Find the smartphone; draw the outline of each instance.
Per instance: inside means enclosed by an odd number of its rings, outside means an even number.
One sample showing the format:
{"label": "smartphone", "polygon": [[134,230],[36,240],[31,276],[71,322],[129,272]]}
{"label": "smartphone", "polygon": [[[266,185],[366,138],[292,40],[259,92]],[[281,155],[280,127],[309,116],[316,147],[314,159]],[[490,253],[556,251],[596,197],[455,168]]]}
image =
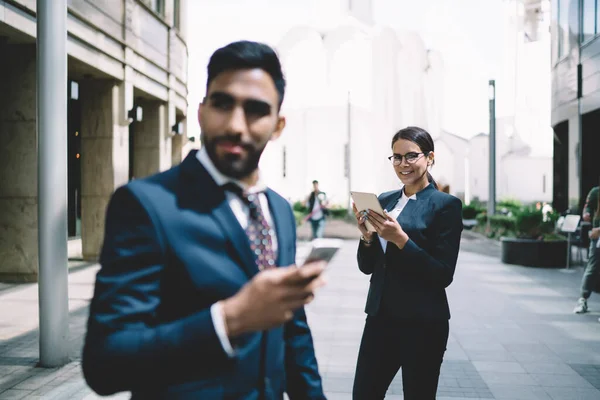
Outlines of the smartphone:
{"label": "smartphone", "polygon": [[311,243],[311,247],[310,251],[303,264],[316,261],[324,261],[328,263],[331,261],[339,249],[342,247],[343,241],[339,239],[314,239]]}

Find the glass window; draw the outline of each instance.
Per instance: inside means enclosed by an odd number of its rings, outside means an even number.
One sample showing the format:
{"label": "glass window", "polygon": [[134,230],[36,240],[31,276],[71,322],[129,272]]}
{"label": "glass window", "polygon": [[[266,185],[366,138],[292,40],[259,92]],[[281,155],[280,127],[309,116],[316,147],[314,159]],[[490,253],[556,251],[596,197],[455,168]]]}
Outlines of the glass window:
{"label": "glass window", "polygon": [[569,50],[569,4],[570,0],[558,0],[558,46],[558,53],[559,59],[567,55]]}
{"label": "glass window", "polygon": [[597,32],[596,23],[596,6],[597,0],[583,0],[582,19],[582,24],[581,41],[585,42],[591,39],[595,36]]}
{"label": "glass window", "polygon": [[164,0],[150,0],[150,6],[152,9],[152,10],[161,15],[164,15]]}
{"label": "glass window", "polygon": [[173,17],[173,26],[177,29],[181,29],[180,22],[181,17],[180,12],[181,14],[180,7],[180,0],[174,0]]}

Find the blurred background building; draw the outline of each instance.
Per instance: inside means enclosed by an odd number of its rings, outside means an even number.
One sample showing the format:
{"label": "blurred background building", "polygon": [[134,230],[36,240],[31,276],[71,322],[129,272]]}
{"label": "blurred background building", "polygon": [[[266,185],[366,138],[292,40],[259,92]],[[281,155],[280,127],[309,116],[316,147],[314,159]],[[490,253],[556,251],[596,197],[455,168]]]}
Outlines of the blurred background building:
{"label": "blurred background building", "polygon": [[[105,209],[113,190],[132,179],[139,178],[166,169],[179,162],[189,146],[186,136],[187,89],[186,0],[68,0],[68,133],[68,199],[68,214],[69,256],[95,260],[98,256],[103,234]],[[0,189],[0,281],[36,281],[38,264],[37,221],[36,55],[36,0],[6,0],[0,2]]]}
{"label": "blurred background building", "polygon": [[600,8],[597,0],[552,0],[552,55],[551,59],[552,87],[552,125],[554,129],[554,188],[553,201],[557,209],[562,210],[569,208],[576,211],[581,210],[587,194],[592,187],[598,185],[600,174],[600,163],[597,158],[600,147],[600,41],[597,37],[600,33]]}

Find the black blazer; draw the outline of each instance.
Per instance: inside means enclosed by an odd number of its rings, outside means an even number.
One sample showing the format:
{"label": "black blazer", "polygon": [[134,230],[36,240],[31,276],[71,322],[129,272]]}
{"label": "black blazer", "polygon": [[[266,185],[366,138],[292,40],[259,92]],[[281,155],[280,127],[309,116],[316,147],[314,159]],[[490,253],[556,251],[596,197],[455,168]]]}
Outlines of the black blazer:
{"label": "black blazer", "polygon": [[[285,390],[292,399],[325,399],[304,309],[299,309],[292,320],[267,332],[249,333],[232,341],[237,352],[235,357],[229,358],[218,339],[209,310],[212,304],[233,295],[258,272],[254,254],[250,248],[248,238],[229,206],[224,193],[198,161],[194,150],[180,165],[155,176],[133,181],[116,191],[109,204],[106,220],[106,230],[90,313],[82,360],[85,379],[94,391],[105,396],[120,391],[131,391],[135,399],[282,399]],[[277,265],[286,266],[295,263],[296,241],[295,220],[289,203],[275,192],[267,190],[266,194],[276,230],[278,245]]]}
{"label": "black blazer", "polygon": [[[402,250],[395,245],[388,242],[385,255],[376,235],[374,243],[369,246],[360,241],[357,257],[359,269],[366,274],[372,274],[365,312],[370,315],[377,315],[382,309],[393,317],[427,319],[450,319],[450,314],[445,289],[452,282],[459,250],[462,228],[462,204],[460,199],[437,190],[432,184],[416,194],[417,199],[409,201],[397,219],[410,239]],[[391,210],[403,194],[401,190],[380,194],[379,200],[383,208]]]}

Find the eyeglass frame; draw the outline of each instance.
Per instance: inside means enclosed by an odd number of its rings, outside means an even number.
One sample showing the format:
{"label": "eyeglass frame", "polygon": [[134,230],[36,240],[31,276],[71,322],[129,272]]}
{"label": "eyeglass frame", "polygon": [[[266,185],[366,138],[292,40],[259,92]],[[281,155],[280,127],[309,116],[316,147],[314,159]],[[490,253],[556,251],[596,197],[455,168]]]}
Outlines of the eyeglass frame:
{"label": "eyeglass frame", "polygon": [[[432,152],[409,152],[403,155],[401,154],[394,154],[386,158],[395,166],[400,165],[402,164],[402,160],[405,159],[406,160],[408,164],[413,164],[417,162],[421,157],[422,156],[426,156],[430,154]],[[411,161],[410,161],[405,157],[409,154],[414,154],[419,156],[415,158]]]}

